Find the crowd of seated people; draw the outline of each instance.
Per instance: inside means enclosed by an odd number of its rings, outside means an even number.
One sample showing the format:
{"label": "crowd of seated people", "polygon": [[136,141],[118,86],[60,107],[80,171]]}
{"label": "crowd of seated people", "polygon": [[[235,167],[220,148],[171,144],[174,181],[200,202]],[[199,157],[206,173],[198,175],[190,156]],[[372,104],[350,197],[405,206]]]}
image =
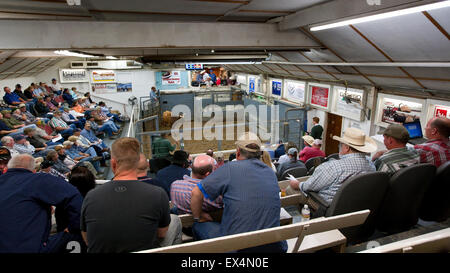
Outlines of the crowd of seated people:
{"label": "crowd of seated people", "polygon": [[[3,170],[0,176],[0,211],[0,238],[8,238],[0,242],[0,252],[61,252],[68,241],[79,241],[83,250],[92,253],[132,252],[181,243],[182,226],[178,214],[193,214],[192,234],[195,241],[280,226],[280,198],[276,172],[263,159],[262,143],[257,136],[251,133],[246,133],[238,138],[235,155],[220,167],[211,150],[190,160],[189,153],[181,150],[171,151],[172,145],[165,146],[168,160],[171,164],[157,171],[156,178],[148,177],[149,161],[141,152],[141,144],[137,139],[125,137],[115,140],[110,149],[102,146],[102,142],[86,134],[90,129],[87,122],[83,131],[77,128],[72,136],[49,152],[36,173],[36,159],[28,153],[13,153],[15,146],[10,144],[12,137],[6,136],[1,140],[6,149],[0,149],[0,166]],[[387,151],[377,153],[368,160],[367,153],[374,153],[377,149],[376,143],[359,129],[348,127],[341,136],[332,137],[340,143],[340,159],[323,162],[305,182],[291,181],[288,194],[301,192],[305,205],[312,201],[305,196],[311,191],[317,192],[328,205],[345,180],[360,173],[378,171],[393,173],[407,166],[428,162],[438,166],[450,160],[450,120],[441,118],[430,119],[425,130],[428,142],[414,147],[414,149],[406,148],[406,135],[403,126],[390,125],[383,133]],[[94,153],[110,153],[112,169],[114,173],[113,181],[94,188],[95,168],[93,161]],[[285,240],[240,251],[249,252],[284,252],[288,249]],[[52,207],[56,207],[57,232],[51,235],[49,218]],[[299,162],[296,147],[288,147],[289,163]],[[213,219],[212,212],[222,210],[221,220]],[[10,158],[5,169],[5,158]]]}
{"label": "crowd of seated people", "polygon": [[[56,167],[65,177],[75,164],[84,164],[91,168],[96,177],[102,177],[103,172],[100,167],[107,167],[106,161],[110,159],[109,149],[102,140],[105,131],[113,139],[122,132],[119,124],[124,121],[119,113],[108,108],[104,102],[95,103],[90,96],[89,92],[85,93],[83,97],[78,97],[75,87],[69,90],[57,83],[56,79],[52,79],[52,83],[48,86],[45,82],[33,83],[23,91],[21,85],[17,84],[13,93],[7,85],[3,88],[5,92],[0,108],[0,135],[1,143],[12,155],[23,154],[28,154],[35,158],[46,158],[50,151],[54,151],[60,157],[66,157],[59,162],[55,162],[51,167],[47,161],[44,165],[48,171]],[[65,164],[66,168],[61,167]]]}

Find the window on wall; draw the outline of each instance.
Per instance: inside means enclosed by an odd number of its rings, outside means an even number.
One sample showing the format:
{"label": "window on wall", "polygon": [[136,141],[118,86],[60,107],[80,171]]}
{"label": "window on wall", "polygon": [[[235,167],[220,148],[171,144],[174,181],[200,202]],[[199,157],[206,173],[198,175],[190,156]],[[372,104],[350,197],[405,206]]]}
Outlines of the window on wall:
{"label": "window on wall", "polygon": [[305,100],[305,92],[306,84],[305,82],[290,80],[285,80],[285,82],[283,94],[283,98],[287,100],[292,102],[304,104]]}
{"label": "window on wall", "polygon": [[[378,125],[386,126],[393,123],[400,124],[413,122],[421,120],[423,114],[424,104],[423,100],[409,98],[405,97],[393,96],[385,96],[381,95],[379,96],[377,117]],[[425,118],[423,116],[423,121]]]}

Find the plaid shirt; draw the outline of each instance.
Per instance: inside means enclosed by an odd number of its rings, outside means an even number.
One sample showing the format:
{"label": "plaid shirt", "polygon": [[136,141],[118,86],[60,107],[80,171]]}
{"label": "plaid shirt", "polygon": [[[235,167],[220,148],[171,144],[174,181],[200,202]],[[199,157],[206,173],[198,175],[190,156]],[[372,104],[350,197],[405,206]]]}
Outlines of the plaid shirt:
{"label": "plaid shirt", "polygon": [[385,172],[391,175],[402,168],[417,164],[420,162],[420,156],[415,150],[411,150],[405,147],[401,148],[393,149],[388,151],[384,154],[374,161],[377,171]]}
{"label": "plaid shirt", "polygon": [[50,121],[49,124],[52,128],[62,127],[65,128],[69,127],[66,122],[65,122],[60,118],[53,117]]}
{"label": "plaid shirt", "polygon": [[332,201],[334,196],[339,189],[342,183],[349,177],[362,173],[375,171],[374,166],[369,161],[363,153],[353,153],[341,156],[339,160],[333,160],[323,163],[316,168],[312,176],[306,181],[300,184],[300,190],[305,194],[310,191],[313,192],[318,192],[318,195],[329,205]]}
{"label": "plaid shirt", "polygon": [[[191,207],[191,195],[192,191],[197,185],[201,180],[192,178],[184,174],[183,180],[177,180],[172,183],[170,193],[171,197],[171,201],[177,208],[179,210],[183,213],[192,214]],[[222,196],[219,196],[216,200],[212,201],[206,198],[205,198],[202,206],[202,210],[206,212],[214,210],[223,207]]]}
{"label": "plaid shirt", "polygon": [[430,163],[438,167],[444,163],[450,160],[450,141],[440,140],[431,140],[423,144],[414,145],[414,149],[419,153],[420,157],[420,163]]}

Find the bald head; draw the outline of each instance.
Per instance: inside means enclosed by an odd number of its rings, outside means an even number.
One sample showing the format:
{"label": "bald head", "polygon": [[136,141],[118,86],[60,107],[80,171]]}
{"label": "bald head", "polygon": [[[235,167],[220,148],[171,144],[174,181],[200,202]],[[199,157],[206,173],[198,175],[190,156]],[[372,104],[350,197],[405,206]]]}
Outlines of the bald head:
{"label": "bald head", "polygon": [[27,154],[18,154],[20,155],[13,156],[9,162],[8,163],[8,169],[17,168],[27,169],[28,170],[33,172],[34,170],[35,172],[35,160],[31,155]]}
{"label": "bald head", "polygon": [[450,134],[450,119],[446,118],[439,117],[435,117],[435,118],[430,119],[425,129],[425,133],[427,138],[430,139],[441,139],[446,140],[449,138]]}
{"label": "bald head", "polygon": [[214,162],[213,158],[208,155],[198,155],[194,160],[192,167],[192,176],[193,178],[202,179],[206,177],[212,172],[213,168],[213,162]]}

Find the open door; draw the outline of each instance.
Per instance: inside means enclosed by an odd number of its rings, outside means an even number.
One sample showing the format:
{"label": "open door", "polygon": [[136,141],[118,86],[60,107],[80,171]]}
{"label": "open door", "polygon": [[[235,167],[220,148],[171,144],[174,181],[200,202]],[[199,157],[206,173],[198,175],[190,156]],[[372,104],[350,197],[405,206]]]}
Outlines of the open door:
{"label": "open door", "polygon": [[326,155],[328,155],[339,152],[339,142],[335,140],[333,140],[333,136],[338,135],[336,136],[341,136],[342,120],[342,116],[339,116],[334,114],[328,113],[327,124],[326,131],[324,134],[326,133],[325,150]]}

